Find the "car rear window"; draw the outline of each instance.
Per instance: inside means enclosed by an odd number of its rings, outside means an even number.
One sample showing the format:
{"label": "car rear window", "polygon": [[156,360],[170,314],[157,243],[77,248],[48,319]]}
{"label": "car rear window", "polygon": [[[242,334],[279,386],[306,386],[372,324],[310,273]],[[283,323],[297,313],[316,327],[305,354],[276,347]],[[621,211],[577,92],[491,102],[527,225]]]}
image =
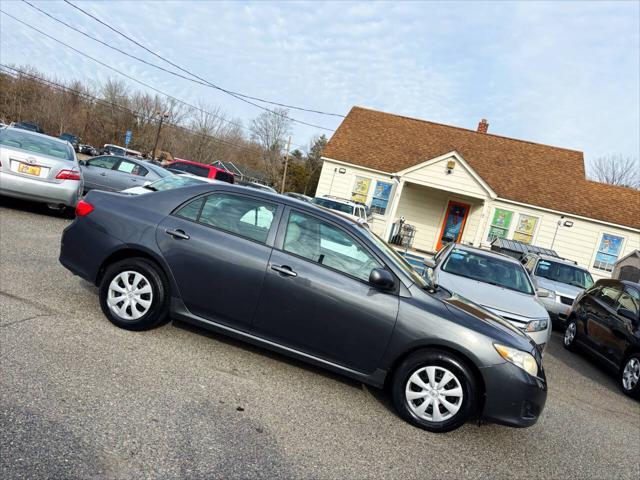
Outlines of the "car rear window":
{"label": "car rear window", "polygon": [[38,154],[54,157],[65,160],[73,161],[75,158],[73,150],[71,147],[56,140],[21,132],[20,130],[10,129],[3,129],[0,133],[0,144],[6,146],[20,149]]}
{"label": "car rear window", "polygon": [[234,182],[234,175],[230,173],[222,171],[218,171],[215,176],[215,179],[229,183],[233,184]]}

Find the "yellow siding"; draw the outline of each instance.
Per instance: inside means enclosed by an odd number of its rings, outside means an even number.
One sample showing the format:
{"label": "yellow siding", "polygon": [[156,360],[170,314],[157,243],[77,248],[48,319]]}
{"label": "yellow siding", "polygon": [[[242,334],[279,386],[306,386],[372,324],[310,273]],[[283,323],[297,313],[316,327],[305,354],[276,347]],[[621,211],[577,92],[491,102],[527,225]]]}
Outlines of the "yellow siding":
{"label": "yellow siding", "polygon": [[[412,181],[448,191],[454,193],[484,198],[487,196],[487,192],[471,174],[461,162],[451,156],[407,173],[403,175],[403,180]],[[450,174],[447,173],[447,162],[451,160],[455,161],[456,165]]]}

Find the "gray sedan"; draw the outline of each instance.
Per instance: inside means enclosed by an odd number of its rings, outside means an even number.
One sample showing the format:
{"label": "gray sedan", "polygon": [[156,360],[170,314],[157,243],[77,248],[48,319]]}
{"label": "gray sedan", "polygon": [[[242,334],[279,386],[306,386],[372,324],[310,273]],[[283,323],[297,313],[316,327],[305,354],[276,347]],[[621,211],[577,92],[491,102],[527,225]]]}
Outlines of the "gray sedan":
{"label": "gray sedan", "polygon": [[51,208],[68,207],[75,207],[83,191],[82,177],[74,150],[68,142],[39,133],[9,127],[0,129],[0,194],[12,197],[47,203]]}
{"label": "gray sedan", "polygon": [[106,155],[96,157],[80,162],[85,184],[84,188],[86,192],[92,189],[114,191],[120,191],[131,187],[142,186],[147,182],[153,182],[159,179],[172,175],[172,173],[153,163],[128,157]]}

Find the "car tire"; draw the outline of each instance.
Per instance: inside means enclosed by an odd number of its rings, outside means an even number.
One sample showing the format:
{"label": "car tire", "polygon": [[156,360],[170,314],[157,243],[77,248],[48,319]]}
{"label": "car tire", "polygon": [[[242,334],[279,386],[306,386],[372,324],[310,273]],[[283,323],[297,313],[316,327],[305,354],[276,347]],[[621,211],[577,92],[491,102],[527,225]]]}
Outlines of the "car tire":
{"label": "car tire", "polygon": [[576,347],[577,329],[577,323],[576,318],[570,317],[567,322],[567,323],[563,337],[563,345],[567,350],[571,351],[575,351]]}
{"label": "car tire", "polygon": [[627,357],[620,371],[620,386],[625,394],[633,398],[640,399],[640,353],[634,353]]}
{"label": "car tire", "polygon": [[409,355],[395,370],[391,385],[391,394],[394,407],[401,417],[415,426],[433,432],[443,433],[459,428],[476,412],[478,395],[475,377],[469,367],[456,356],[447,351],[435,350],[422,350]]}
{"label": "car tire", "polygon": [[100,283],[99,292],[100,305],[104,314],[114,325],[127,330],[139,331],[151,329],[167,321],[169,317],[168,313],[169,291],[168,284],[162,271],[151,261],[141,258],[131,258],[116,262],[108,267]]}

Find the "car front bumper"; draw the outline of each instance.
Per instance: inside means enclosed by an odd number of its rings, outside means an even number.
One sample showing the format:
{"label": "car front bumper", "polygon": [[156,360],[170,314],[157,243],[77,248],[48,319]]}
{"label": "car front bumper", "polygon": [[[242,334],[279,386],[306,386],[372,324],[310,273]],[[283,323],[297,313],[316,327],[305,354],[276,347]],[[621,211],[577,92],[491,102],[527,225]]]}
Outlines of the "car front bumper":
{"label": "car front bumper", "polygon": [[69,207],[75,207],[80,199],[83,191],[83,182],[75,180],[63,180],[59,182],[55,182],[38,180],[15,174],[8,172],[0,172],[0,194],[12,197],[17,198],[53,204],[62,204]]}
{"label": "car front bumper", "polygon": [[500,424],[518,427],[528,427],[534,425],[539,418],[545,406],[547,395],[547,384],[543,369],[539,373],[539,377],[533,377],[518,367],[508,362],[502,364],[486,367],[480,369],[484,380],[486,393],[482,417],[486,420]]}

